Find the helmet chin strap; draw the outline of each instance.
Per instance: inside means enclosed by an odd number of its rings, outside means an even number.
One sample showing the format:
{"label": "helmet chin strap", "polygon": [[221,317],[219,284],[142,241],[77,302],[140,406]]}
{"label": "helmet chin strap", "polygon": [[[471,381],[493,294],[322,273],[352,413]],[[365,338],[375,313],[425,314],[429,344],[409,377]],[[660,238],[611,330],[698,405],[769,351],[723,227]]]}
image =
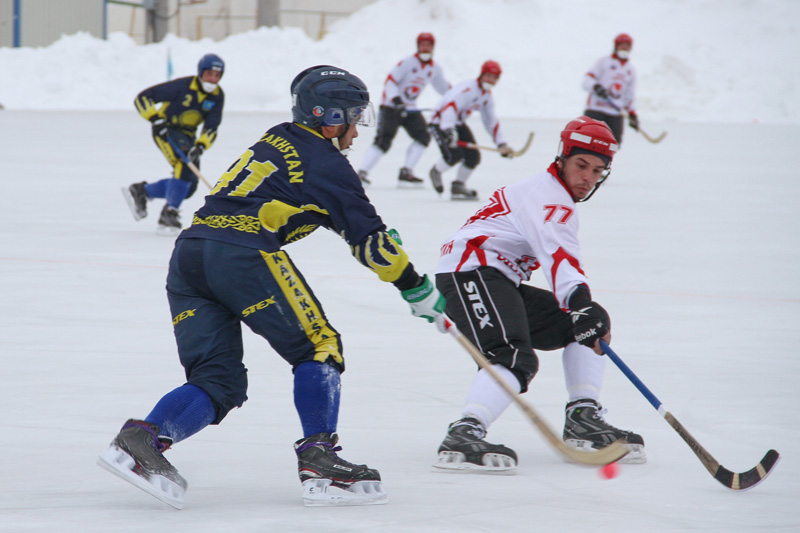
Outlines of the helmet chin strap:
{"label": "helmet chin strap", "polygon": [[[589,200],[606,180],[610,173],[610,169],[606,168],[603,172],[603,176],[601,177],[587,196],[581,199],[572,198],[577,203],[585,202]],[[564,166],[564,158],[561,156],[557,156],[556,160],[559,177],[562,183],[566,185],[563,174]]]}
{"label": "helmet chin strap", "polygon": [[331,138],[331,141],[334,146],[342,155],[346,156],[350,153],[351,149],[350,147],[343,149],[340,146],[340,144],[339,139],[345,135],[347,131],[348,130],[345,130],[345,134],[343,134],[339,137],[335,137]]}

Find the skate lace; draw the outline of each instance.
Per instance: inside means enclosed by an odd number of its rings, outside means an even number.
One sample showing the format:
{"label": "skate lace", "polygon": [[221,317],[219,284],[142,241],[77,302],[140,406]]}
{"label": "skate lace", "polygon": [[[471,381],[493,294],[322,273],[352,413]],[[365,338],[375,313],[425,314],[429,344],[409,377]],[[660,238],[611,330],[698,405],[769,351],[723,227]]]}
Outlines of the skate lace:
{"label": "skate lace", "polygon": [[319,441],[320,442],[312,442],[306,443],[300,446],[296,449],[296,453],[299,454],[308,449],[316,446],[325,448],[326,453],[333,456],[337,459],[342,463],[351,466],[358,466],[353,463],[347,461],[338,456],[337,452],[342,450],[342,446],[335,446],[331,443]]}
{"label": "skate lace", "polygon": [[621,433],[625,433],[625,431],[612,425],[605,420],[604,416],[608,411],[603,406],[598,404],[597,408],[595,412],[594,418],[600,421],[609,428],[613,430]]}
{"label": "skate lace", "polygon": [[162,453],[167,450],[170,446],[172,439],[166,438],[163,441],[148,423],[141,421],[131,421],[123,425],[122,430],[134,427],[140,427],[149,433],[152,438],[152,444],[155,449]]}

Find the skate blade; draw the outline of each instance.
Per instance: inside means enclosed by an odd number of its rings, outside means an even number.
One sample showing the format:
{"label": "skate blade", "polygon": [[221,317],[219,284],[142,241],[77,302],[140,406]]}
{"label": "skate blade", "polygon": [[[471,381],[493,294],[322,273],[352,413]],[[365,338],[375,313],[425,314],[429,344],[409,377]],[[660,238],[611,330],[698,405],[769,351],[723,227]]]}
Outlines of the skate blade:
{"label": "skate blade", "polygon": [[347,489],[331,486],[332,481],[328,479],[311,479],[303,482],[303,501],[305,506],[310,507],[338,506],[376,505],[388,503],[388,495],[383,489],[380,481],[362,481],[354,483]]}
{"label": "skate blade", "polygon": [[424,188],[424,182],[422,181],[418,182],[398,181],[397,188],[402,189],[419,189]]}
{"label": "skate blade", "polygon": [[128,187],[122,187],[121,190],[124,198],[135,220],[138,221],[146,217],[146,212],[143,214],[137,210],[135,202]]}
{"label": "skate blade", "polygon": [[178,228],[169,226],[158,225],[157,229],[156,231],[157,235],[171,237],[176,237],[182,230],[182,228]]}
{"label": "skate blade", "polygon": [[154,475],[146,478],[134,472],[137,463],[130,455],[118,447],[113,445],[99,457],[97,462],[99,466],[121,478],[154,497],[176,509],[183,509],[185,490],[175,483],[160,475]]}
{"label": "skate blade", "polygon": [[456,195],[451,195],[451,200],[456,201],[479,201],[480,197],[476,195],[474,196],[469,196],[465,195],[455,194]]}
{"label": "skate blade", "polygon": [[[646,453],[643,445],[639,444],[625,444],[625,447],[628,451],[627,455],[617,461],[620,464],[645,464],[647,461]],[[591,441],[575,439],[568,439],[564,441],[567,446],[578,451],[586,453],[593,453],[597,451],[597,449],[593,448]]]}
{"label": "skate blade", "polygon": [[514,475],[516,470],[516,461],[512,458],[506,455],[489,453],[484,454],[482,460],[483,464],[479,464],[467,462],[464,454],[459,452],[447,451],[439,452],[437,462],[433,464],[432,472],[449,473],[472,473],[496,475]]}

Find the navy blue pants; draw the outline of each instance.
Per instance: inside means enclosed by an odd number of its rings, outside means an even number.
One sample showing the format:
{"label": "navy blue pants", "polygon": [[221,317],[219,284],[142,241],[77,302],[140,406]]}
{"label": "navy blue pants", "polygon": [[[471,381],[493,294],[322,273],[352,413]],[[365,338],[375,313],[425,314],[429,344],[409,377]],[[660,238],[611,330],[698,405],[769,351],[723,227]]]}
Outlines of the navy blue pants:
{"label": "navy blue pants", "polygon": [[331,365],[344,372],[341,341],[338,332],[329,325],[320,304],[287,254],[283,250],[271,253],[221,242],[203,239],[178,239],[170,262],[167,283],[167,291],[180,360],[185,370],[187,382],[201,388],[211,397],[216,413],[215,423],[219,423],[232,408],[241,406],[247,398],[247,371],[243,362],[242,322],[269,342],[273,349],[294,368],[303,362],[316,361]]}

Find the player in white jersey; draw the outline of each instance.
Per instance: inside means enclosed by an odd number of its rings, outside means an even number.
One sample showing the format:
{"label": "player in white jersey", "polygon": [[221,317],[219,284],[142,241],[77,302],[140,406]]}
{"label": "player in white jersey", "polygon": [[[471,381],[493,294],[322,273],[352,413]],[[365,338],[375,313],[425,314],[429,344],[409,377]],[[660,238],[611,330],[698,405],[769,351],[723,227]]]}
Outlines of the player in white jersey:
{"label": "player in white jersey", "polygon": [[439,94],[443,94],[450,88],[450,84],[445,78],[442,67],[433,61],[434,37],[431,33],[423,32],[417,36],[417,53],[403,59],[392,69],[386,79],[380,107],[378,128],[374,142],[367,151],[358,174],[362,182],[367,186],[370,182],[367,176],[379,160],[389,149],[400,127],[404,128],[413,141],[407,150],[404,164],[399,173],[398,186],[422,186],[423,180],[414,176],[413,169],[431,140],[422,112],[416,105],[416,101],[429,82]]}
{"label": "player in white jersey", "polygon": [[633,41],[630,35],[621,32],[614,40],[614,50],[612,54],[599,59],[583,79],[582,86],[589,94],[586,105],[585,115],[604,122],[610,127],[618,143],[621,144],[624,129],[623,124],[624,115],[628,116],[629,124],[634,130],[638,130],[639,124],[635,106],[636,75],[635,70],[629,60],[630,53]]}
{"label": "player in white jersey", "polygon": [[449,90],[438,103],[435,113],[431,120],[430,129],[439,146],[442,157],[431,169],[429,174],[435,190],[441,194],[444,190],[442,174],[454,166],[460,163],[455,180],[451,183],[451,199],[478,200],[477,192],[466,187],[465,183],[480,162],[480,153],[476,150],[458,146],[458,141],[475,144],[475,138],[466,121],[473,111],[480,111],[483,124],[504,157],[511,157],[514,151],[507,145],[494,109],[494,102],[491,91],[503,72],[497,61],[489,60],[483,64],[478,78],[462,82]]}
{"label": "player in white jersey", "polygon": [[[630,450],[626,462],[645,462],[644,443],[640,435],[610,426],[602,417],[604,411],[599,403],[605,365],[598,339],[610,342],[610,320],[606,310],[593,301],[579,251],[577,202],[588,200],[605,179],[618,145],[606,124],[584,116],[569,122],[561,134],[561,145],[555,160],[547,170],[525,180],[497,190],[483,207],[443,244],[436,276],[437,286],[446,299],[446,313],[465,336],[487,357],[503,380],[515,390],[525,393],[538,368],[538,358],[533,349],[546,350],[564,349],[562,358],[568,397],[563,438],[570,445],[590,452],[623,438]],[[460,419],[452,423],[440,448],[436,470],[507,473],[516,469],[517,455],[512,449],[483,440],[487,430],[513,400],[483,368],[474,377]],[[534,270],[541,268],[551,291],[526,284]]]}

